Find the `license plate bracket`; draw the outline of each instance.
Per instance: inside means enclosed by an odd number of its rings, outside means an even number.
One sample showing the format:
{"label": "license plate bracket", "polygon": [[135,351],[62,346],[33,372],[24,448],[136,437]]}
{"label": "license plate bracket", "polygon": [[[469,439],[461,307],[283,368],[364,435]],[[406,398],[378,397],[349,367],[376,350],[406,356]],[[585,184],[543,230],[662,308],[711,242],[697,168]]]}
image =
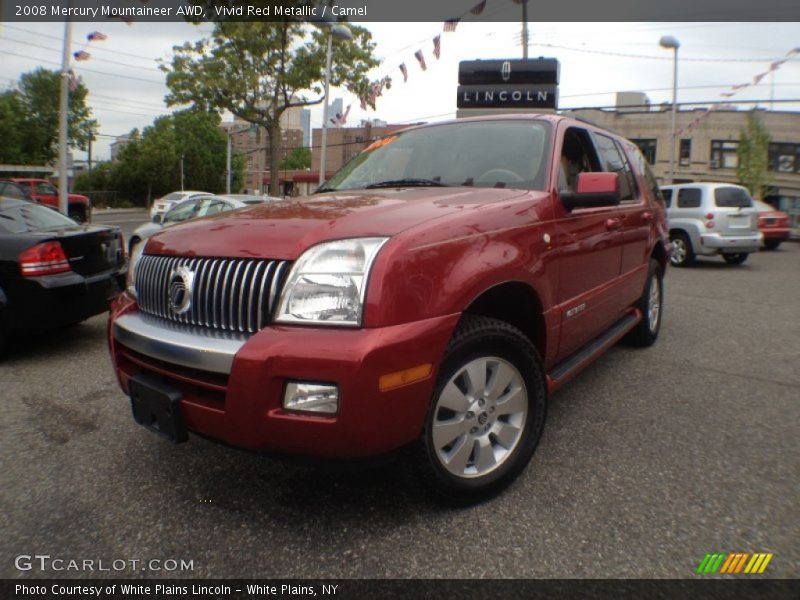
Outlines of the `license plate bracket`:
{"label": "license plate bracket", "polygon": [[182,395],[179,391],[151,377],[139,375],[132,377],[129,381],[129,387],[132,410],[135,421],[141,425],[165,437],[174,443],[188,442],[188,433],[180,407],[180,402]]}

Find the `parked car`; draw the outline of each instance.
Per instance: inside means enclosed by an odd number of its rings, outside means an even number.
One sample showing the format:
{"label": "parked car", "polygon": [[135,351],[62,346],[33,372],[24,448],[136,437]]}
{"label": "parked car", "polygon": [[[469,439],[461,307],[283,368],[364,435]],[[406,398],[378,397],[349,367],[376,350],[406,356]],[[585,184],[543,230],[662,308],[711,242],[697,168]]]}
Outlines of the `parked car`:
{"label": "parked car", "polygon": [[758,215],[748,190],[741,186],[731,184],[698,182],[685,184],[662,186],[661,190],[666,202],[669,229],[672,245],[671,264],[677,267],[691,266],[697,255],[721,255],[728,264],[738,265],[744,263],[750,253],[757,252],[761,246],[762,236],[758,228]]}
{"label": "parked car", "polygon": [[125,256],[124,243],[118,227],[80,225],[58,212],[32,202],[0,196],[0,352],[12,339],[78,322],[108,310],[110,300],[123,288],[125,275]]}
{"label": "parked car", "polygon": [[31,200],[29,190],[17,183],[10,180],[0,179],[0,196],[8,198],[23,200]]}
{"label": "parked car", "polygon": [[239,195],[222,196],[212,195],[197,195],[174,206],[155,222],[146,223],[134,230],[129,241],[129,250],[132,254],[135,246],[163,228],[177,224],[187,220],[211,215],[264,202],[266,197],[261,196]]}
{"label": "parked car", "polygon": [[121,389],[130,396],[136,421],[176,442],[187,440],[189,431],[249,450],[335,458],[373,457],[413,445],[423,476],[445,495],[474,500],[500,490],[525,468],[541,436],[549,396],[622,338],[639,347],[655,343],[661,327],[662,284],[670,248],[663,201],[656,182],[635,144],[592,125],[556,114],[465,119],[411,128],[373,143],[338,172],[316,196],[266,204],[166,228],[138,246],[131,260],[127,290],[114,304],[109,323],[110,349]]}
{"label": "parked car", "polygon": [[[25,189],[26,196],[31,200],[58,210],[59,208],[59,190],[46,179],[32,178],[12,178],[10,179]],[[91,213],[92,207],[90,199],[86,196],[78,194],[68,193],[68,216],[75,221],[82,223],[91,221]]]}
{"label": "parked car", "polygon": [[789,239],[791,232],[789,215],[762,201],[754,200],[755,207],[758,212],[758,225],[764,239],[764,245],[767,250],[774,250],[778,248],[782,242]]}
{"label": "parked car", "polygon": [[178,203],[192,198],[198,196],[204,196],[213,195],[209,192],[197,191],[177,191],[168,194],[154,201],[150,211],[150,217],[155,223],[155,218],[161,216]]}

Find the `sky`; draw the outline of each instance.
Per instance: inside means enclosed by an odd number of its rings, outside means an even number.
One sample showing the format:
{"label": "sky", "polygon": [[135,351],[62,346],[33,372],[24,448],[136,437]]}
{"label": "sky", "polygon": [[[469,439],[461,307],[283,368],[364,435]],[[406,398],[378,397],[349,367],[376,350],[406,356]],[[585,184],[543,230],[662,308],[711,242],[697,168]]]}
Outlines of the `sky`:
{"label": "sky", "polygon": [[[734,85],[752,82],[754,76],[767,70],[770,63],[800,45],[800,23],[541,23],[530,21],[530,56],[556,57],[562,66],[558,108],[613,106],[617,91],[644,91],[654,105],[672,100],[673,51],[659,47],[661,35],[673,35],[680,41],[678,102],[721,102]],[[380,65],[370,75],[374,79],[390,75],[394,85],[377,100],[377,110],[361,111],[358,100],[345,90],[331,89],[331,100],[342,96],[345,106],[352,104],[347,125],[357,125],[362,118],[378,118],[394,123],[443,120],[455,117],[458,64],[460,60],[521,57],[520,23],[461,23],[454,33],[442,33],[442,23],[364,23],[372,33]],[[209,35],[211,24],[197,26],[184,23],[125,23],[110,21],[99,23],[73,23],[73,52],[85,47],[91,58],[72,65],[89,90],[88,102],[99,125],[93,160],[109,159],[109,146],[114,137],[151,124],[154,118],[172,111],[163,103],[167,90],[157,60],[170,61],[173,46]],[[0,23],[0,90],[13,86],[21,74],[39,67],[60,69],[63,23]],[[800,111],[800,53],[762,80],[738,93],[731,99],[753,101],[776,110]],[[322,126],[322,106],[312,107],[312,127]],[[86,45],[86,35],[100,30],[108,39]],[[441,33],[441,59],[434,58],[432,38]],[[428,69],[423,72],[414,56],[415,50],[423,51]],[[399,65],[405,63],[410,75],[404,84]],[[75,159],[85,159],[85,153],[76,152]]]}

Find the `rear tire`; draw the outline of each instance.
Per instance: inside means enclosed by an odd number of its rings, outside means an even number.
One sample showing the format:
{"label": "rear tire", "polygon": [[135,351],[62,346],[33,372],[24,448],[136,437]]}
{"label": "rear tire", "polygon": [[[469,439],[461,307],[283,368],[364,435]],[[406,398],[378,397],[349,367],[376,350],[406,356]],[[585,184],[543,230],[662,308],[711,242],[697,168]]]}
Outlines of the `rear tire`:
{"label": "rear tire", "polygon": [[683,231],[678,231],[670,234],[670,240],[672,244],[672,252],[670,258],[671,264],[676,267],[684,267],[689,266],[695,262],[695,254],[689,237]]}
{"label": "rear tire", "polygon": [[781,244],[783,240],[768,240],[764,242],[764,244],[766,249],[772,251],[776,250]]}
{"label": "rear tire", "polygon": [[463,504],[478,502],[494,495],[511,483],[528,464],[542,433],[546,413],[547,397],[543,367],[535,347],[521,331],[502,321],[485,317],[466,315],[453,336],[442,363],[419,448],[418,461],[425,481],[448,501]]}
{"label": "rear tire", "polygon": [[643,294],[637,304],[637,308],[642,312],[642,320],[625,336],[624,341],[632,346],[645,347],[653,345],[658,338],[663,314],[663,274],[660,264],[655,260],[651,258],[649,267],[647,280]]}
{"label": "rear tire", "polygon": [[740,265],[744,263],[747,259],[749,255],[748,253],[737,253],[733,254],[723,254],[723,257],[726,262],[731,265]]}

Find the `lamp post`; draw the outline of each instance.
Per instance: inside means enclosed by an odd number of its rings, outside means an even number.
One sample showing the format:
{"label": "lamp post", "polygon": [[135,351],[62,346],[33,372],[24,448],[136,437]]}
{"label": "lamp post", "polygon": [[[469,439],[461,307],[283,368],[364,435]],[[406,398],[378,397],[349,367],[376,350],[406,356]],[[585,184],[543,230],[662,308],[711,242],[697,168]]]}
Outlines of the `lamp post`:
{"label": "lamp post", "polygon": [[346,25],[324,22],[321,24],[313,23],[318,27],[327,29],[328,34],[327,45],[324,99],[321,150],[320,160],[319,187],[325,182],[326,155],[327,149],[327,127],[329,116],[328,112],[329,104],[329,91],[332,63],[332,48],[333,38],[342,39],[352,39],[353,36],[351,31]]}
{"label": "lamp post", "polygon": [[676,136],[677,87],[678,51],[680,45],[679,41],[673,36],[667,35],[661,37],[659,43],[661,47],[673,50],[674,54],[673,65],[673,89],[670,144],[669,175],[669,184],[674,183],[674,171]]}
{"label": "lamp post", "polygon": [[64,215],[68,215],[68,142],[69,79],[71,40],[71,21],[69,17],[65,20],[62,56],[62,62],[60,82],[58,138],[59,152],[58,156],[59,182],[59,209]]}

